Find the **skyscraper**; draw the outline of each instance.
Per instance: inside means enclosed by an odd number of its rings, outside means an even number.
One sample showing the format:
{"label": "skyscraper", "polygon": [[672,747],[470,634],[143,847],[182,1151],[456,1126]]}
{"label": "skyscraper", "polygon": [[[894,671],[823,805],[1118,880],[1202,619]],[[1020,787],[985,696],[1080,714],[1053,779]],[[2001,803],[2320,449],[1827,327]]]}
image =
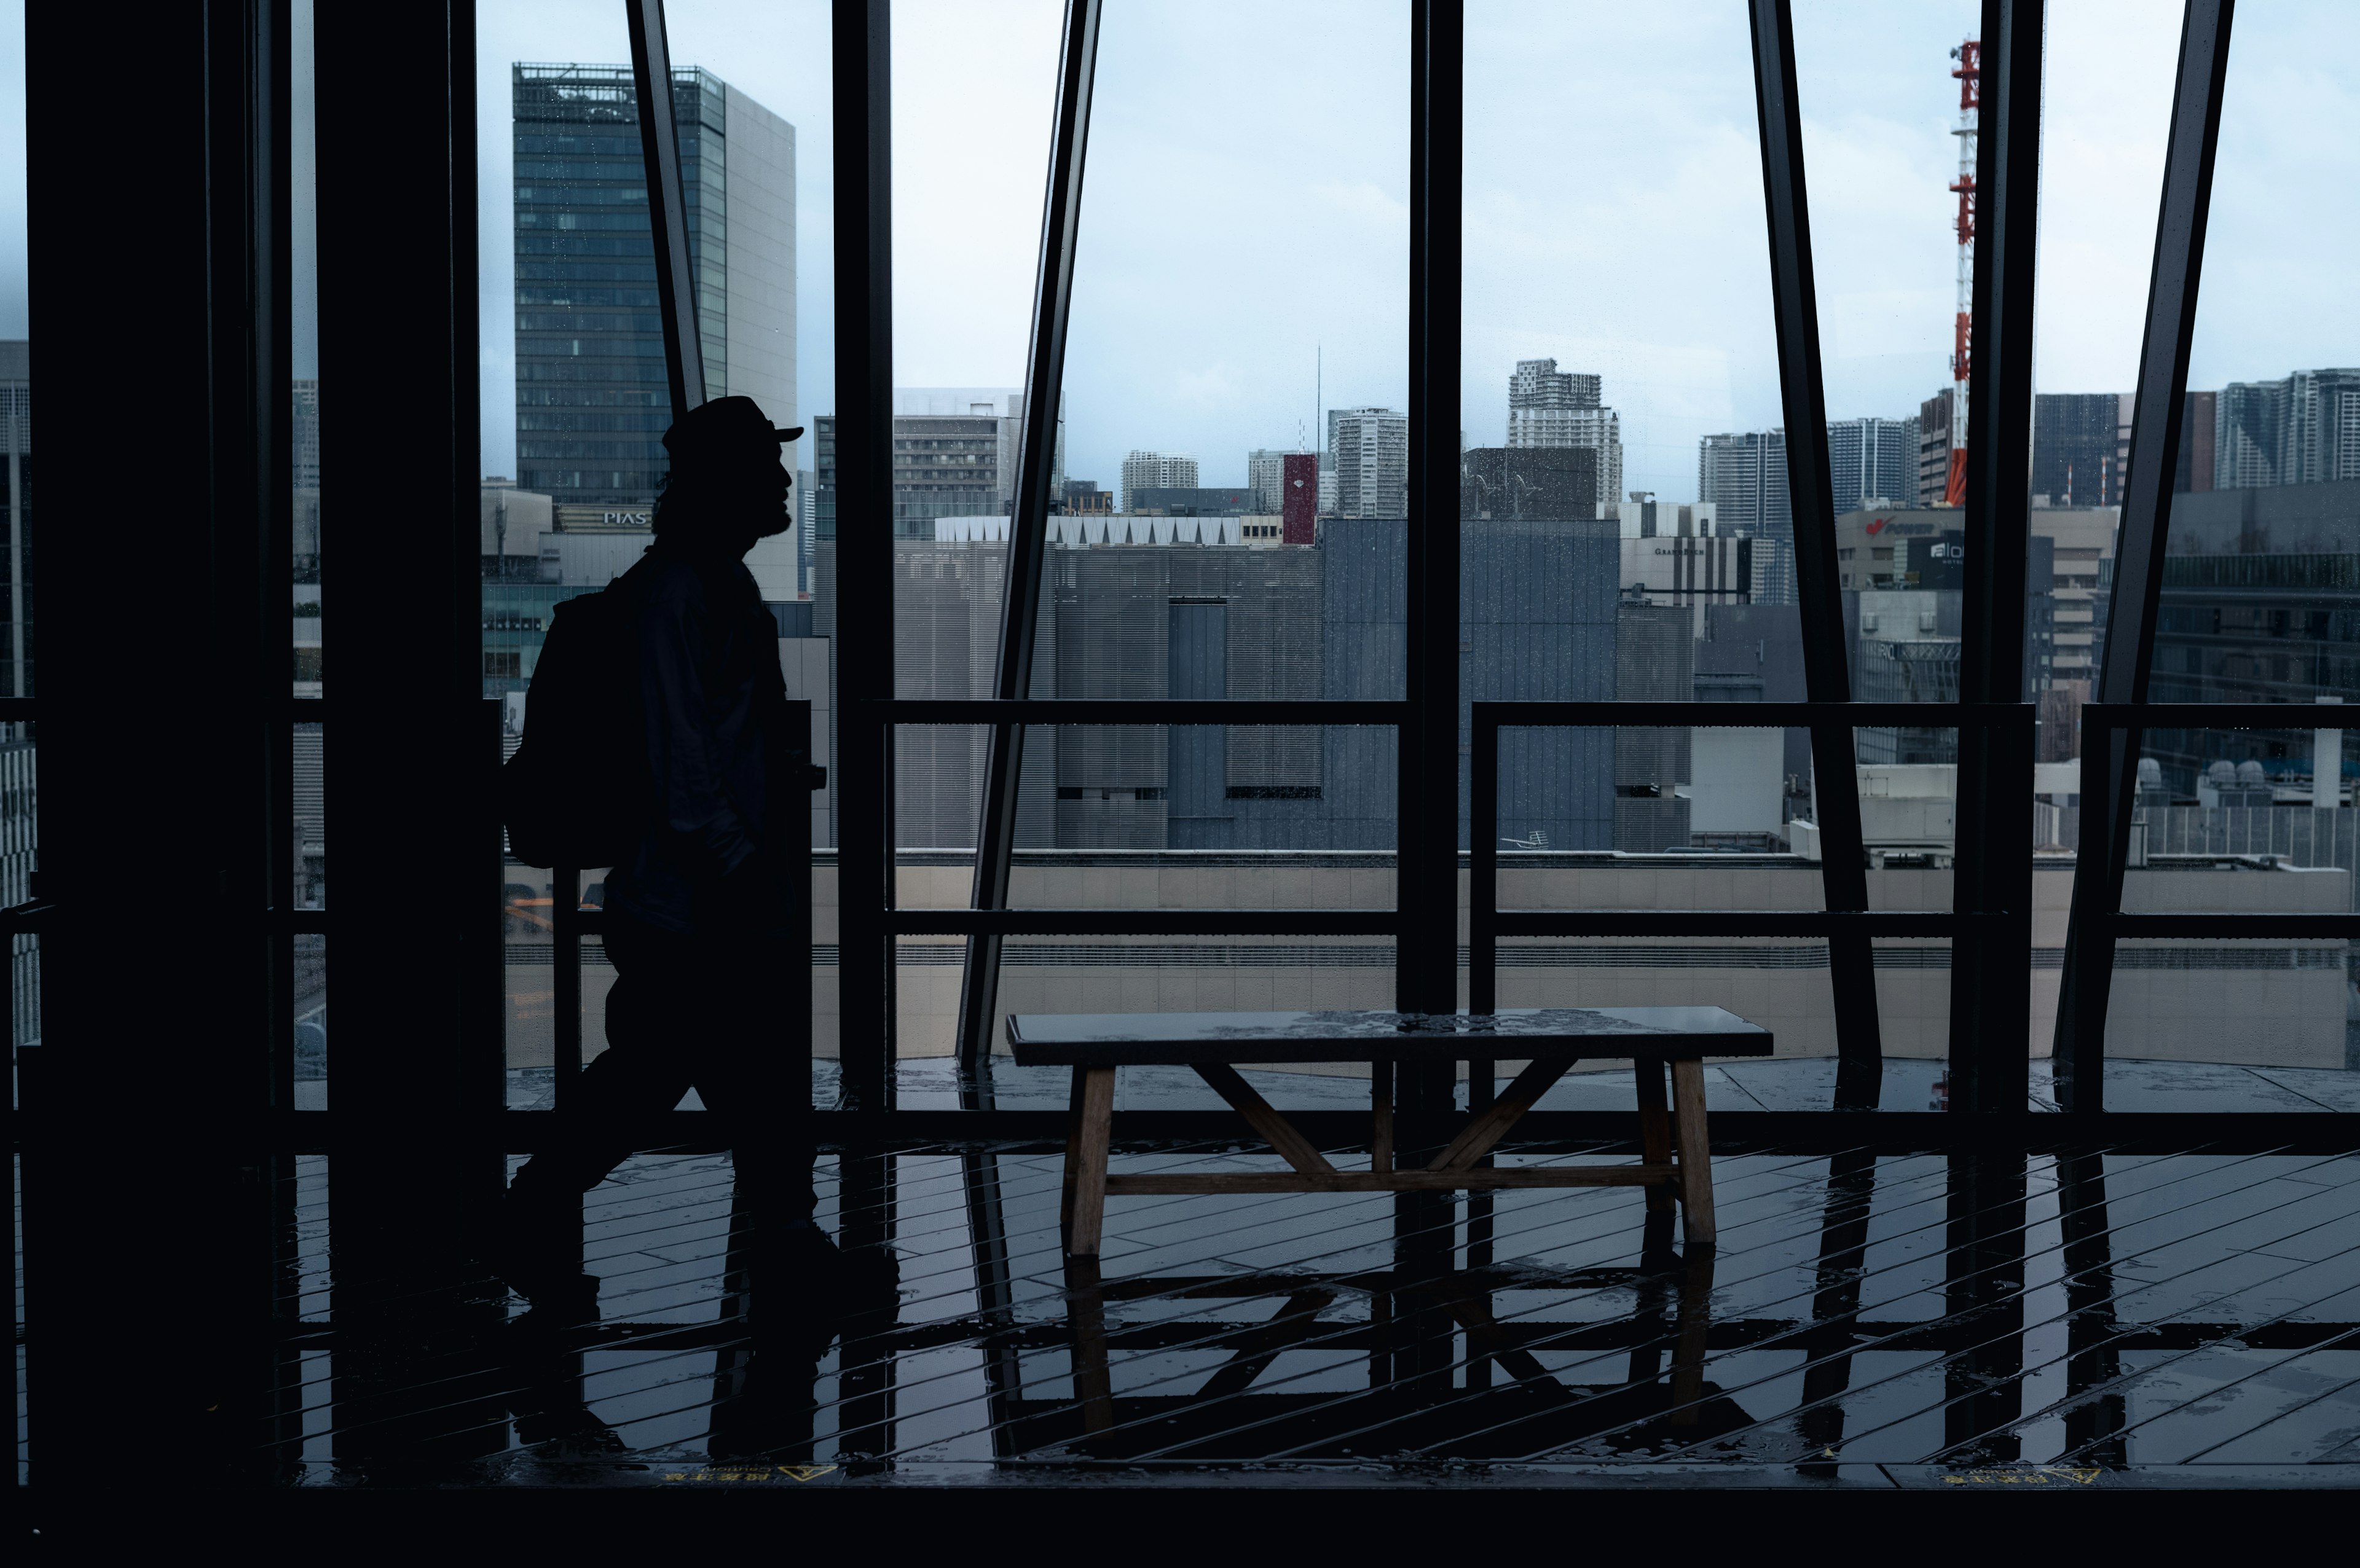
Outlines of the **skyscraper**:
{"label": "skyscraper", "polygon": [[1407,516],[1407,415],[1393,410],[1374,407],[1329,411],[1329,422],[1336,462],[1337,492],[1335,516],[1348,518],[1399,517]]}
{"label": "skyscraper", "polygon": [[2035,397],[2030,491],[2034,506],[2106,506],[2121,505],[2121,486],[2126,464],[2130,397],[2102,392],[2098,394],[2041,394]]}
{"label": "skyscraper", "polygon": [[1914,502],[1918,489],[1918,422],[1915,418],[1899,419],[1868,417],[1829,422],[1833,509],[1838,514],[1864,507],[1907,506]]}
{"label": "skyscraper", "polygon": [[[628,66],[518,63],[513,69],[518,485],[568,504],[644,509],[653,502],[667,465],[659,440],[672,419],[654,274],[636,92]],[[672,85],[706,396],[750,395],[778,424],[795,423],[795,128],[709,72],[693,68],[673,71]]]}
{"label": "skyscraper", "polygon": [[30,594],[27,571],[31,557],[29,503],[29,343],[22,340],[0,343],[0,565],[6,572],[5,583],[0,583],[0,612],[7,620],[0,629],[0,696],[27,697],[34,693],[31,661]]}
{"label": "skyscraper", "polygon": [[1506,445],[1509,449],[1588,447],[1598,452],[1598,482],[1601,499],[1622,499],[1622,447],[1617,412],[1602,405],[1602,378],[1595,375],[1558,372],[1555,359],[1520,360],[1511,376]]}
{"label": "skyscraper", "polygon": [[1121,505],[1125,513],[1136,509],[1135,492],[1144,488],[1196,488],[1199,485],[1197,459],[1192,454],[1157,452],[1135,449],[1127,454],[1122,463],[1120,475]]}

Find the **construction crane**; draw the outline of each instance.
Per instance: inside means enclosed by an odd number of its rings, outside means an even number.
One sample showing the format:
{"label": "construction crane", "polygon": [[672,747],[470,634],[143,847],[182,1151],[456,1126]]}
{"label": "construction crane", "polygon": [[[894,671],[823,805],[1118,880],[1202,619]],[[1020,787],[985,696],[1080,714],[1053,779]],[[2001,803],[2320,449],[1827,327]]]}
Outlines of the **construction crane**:
{"label": "construction crane", "polygon": [[1958,64],[1950,74],[1961,82],[1960,118],[1952,133],[1960,142],[1959,176],[1948,188],[1959,197],[1956,219],[1957,274],[1950,459],[1943,504],[1951,506],[1963,506],[1966,484],[1968,387],[1971,369],[1972,253],[1975,216],[1975,175],[1979,123],[1980,43],[1970,38],[1950,54]]}

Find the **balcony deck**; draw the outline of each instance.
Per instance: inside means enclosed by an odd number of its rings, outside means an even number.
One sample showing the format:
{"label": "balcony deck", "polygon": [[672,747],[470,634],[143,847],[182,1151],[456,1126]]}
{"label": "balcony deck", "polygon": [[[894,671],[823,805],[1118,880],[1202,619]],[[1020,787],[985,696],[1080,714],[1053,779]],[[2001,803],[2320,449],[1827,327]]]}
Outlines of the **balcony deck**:
{"label": "balcony deck", "polygon": [[[306,1156],[293,1179],[289,1286],[300,1310],[277,1356],[276,1416],[253,1440],[287,1486],[858,1486],[1057,1481],[1540,1486],[2360,1486],[2360,1154],[2208,1151],[1922,1156],[1772,1149],[1716,1160],[1721,1247],[1683,1256],[1673,1225],[1628,1189],[1443,1196],[1127,1197],[1111,1202],[1099,1266],[1069,1269],[1056,1247],[1059,1156],[1035,1148],[943,1146],[823,1156],[821,1220],[851,1248],[892,1253],[899,1287],[823,1325],[753,1290],[732,1243],[732,1176],[725,1155],[644,1154],[586,1200],[585,1260],[601,1282],[596,1322],[536,1323],[489,1280],[371,1287],[336,1277],[333,1161]],[[1278,1164],[1227,1144],[1121,1151],[1117,1170]],[[1503,1154],[1502,1161],[1635,1159],[1599,1147]],[[408,1301],[457,1304],[426,1348]]]}

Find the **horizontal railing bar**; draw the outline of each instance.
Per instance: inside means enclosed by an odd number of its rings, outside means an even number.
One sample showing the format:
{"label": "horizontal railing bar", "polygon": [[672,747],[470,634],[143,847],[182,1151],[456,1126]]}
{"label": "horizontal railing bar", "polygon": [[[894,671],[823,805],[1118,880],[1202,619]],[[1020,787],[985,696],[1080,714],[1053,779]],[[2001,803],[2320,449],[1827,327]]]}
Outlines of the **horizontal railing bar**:
{"label": "horizontal railing bar", "polygon": [[1787,702],[1729,703],[1682,702],[1524,702],[1484,701],[1472,703],[1472,724],[1478,735],[1491,729],[1527,727],[1610,727],[1625,726],[1799,728],[1835,724],[1856,727],[2003,728],[2034,722],[2031,704],[1976,703],[1842,703]]}
{"label": "horizontal railing bar", "polygon": [[1410,721],[1412,705],[1404,702],[1170,700],[1134,701],[1054,699],[998,700],[894,699],[853,705],[872,710],[888,724],[898,725],[973,725],[1011,724],[1057,725],[1317,724],[1395,726]]}
{"label": "horizontal railing bar", "polygon": [[2186,937],[2242,940],[2336,939],[2360,940],[2360,913],[2248,913],[2211,911],[2171,914],[2117,913],[2103,921],[2107,930],[2119,938]]}
{"label": "horizontal railing bar", "polygon": [[886,912],[882,920],[888,933],[910,935],[1042,934],[1166,936],[1288,935],[1398,935],[1402,916],[1397,909],[1338,910],[1228,909],[1195,910],[1104,909],[942,909],[903,908]]}
{"label": "horizontal railing bar", "polygon": [[[1712,1154],[1872,1148],[1883,1152],[1933,1152],[1957,1148],[2082,1149],[2103,1145],[2109,1152],[2335,1152],[2360,1150],[2360,1112],[1999,1112],[1968,1116],[1911,1112],[1714,1111]],[[1066,1114],[1063,1109],[1017,1110],[816,1111],[811,1128],[823,1148],[992,1143],[1054,1154],[1065,1147]],[[419,1134],[412,1119],[346,1108],[211,1121],[205,1136],[218,1147],[323,1153],[413,1149]],[[555,1112],[507,1111],[444,1116],[433,1129],[438,1148],[530,1153],[563,1141]],[[1525,1115],[1500,1148],[1503,1153],[1550,1143],[1596,1143],[1601,1152],[1636,1147],[1632,1112],[1535,1109]],[[1117,1148],[1238,1138],[1242,1128],[1232,1110],[1140,1110],[1121,1112],[1115,1126]],[[52,1146],[107,1135],[119,1124],[104,1106],[8,1117],[15,1143]],[[709,1113],[674,1111],[650,1120],[638,1140],[650,1150],[713,1153],[728,1146]],[[1285,1115],[1323,1150],[1364,1149],[1371,1131],[1366,1110],[1286,1110]],[[1464,1113],[1418,1117],[1397,1112],[1396,1148],[1440,1148],[1465,1124]]]}
{"label": "horizontal railing bar", "polygon": [[1823,938],[1838,931],[1866,929],[1870,937],[1946,938],[1977,924],[1996,924],[2020,918],[2005,913],[1957,913],[1947,911],[1881,911],[1549,910],[1514,909],[1498,911],[1488,918],[1488,929],[1500,937],[1606,937],[1722,936]]}
{"label": "horizontal railing bar", "polygon": [[[2138,704],[2086,704],[2080,710],[2085,733],[2137,729],[2239,728],[2278,729],[2360,728],[2360,707],[2339,704],[2172,702]],[[2356,722],[2348,725],[2335,722],[2347,713]]]}

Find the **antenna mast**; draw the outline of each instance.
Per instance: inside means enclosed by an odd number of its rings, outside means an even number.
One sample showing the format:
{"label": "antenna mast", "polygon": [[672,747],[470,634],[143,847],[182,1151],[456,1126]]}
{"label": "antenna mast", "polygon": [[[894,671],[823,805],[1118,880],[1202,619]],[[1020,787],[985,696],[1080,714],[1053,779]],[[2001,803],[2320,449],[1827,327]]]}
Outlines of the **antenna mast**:
{"label": "antenna mast", "polygon": [[1975,180],[1979,124],[1980,40],[1967,38],[1950,57],[1959,63],[1950,74],[1961,82],[1960,116],[1952,133],[1959,140],[1961,162],[1958,177],[1948,188],[1959,197],[1955,223],[1957,249],[1952,398],[1950,412],[1950,448],[1943,504],[1951,506],[1963,506],[1966,474],[1968,387],[1971,370],[1972,256],[1975,214]]}

